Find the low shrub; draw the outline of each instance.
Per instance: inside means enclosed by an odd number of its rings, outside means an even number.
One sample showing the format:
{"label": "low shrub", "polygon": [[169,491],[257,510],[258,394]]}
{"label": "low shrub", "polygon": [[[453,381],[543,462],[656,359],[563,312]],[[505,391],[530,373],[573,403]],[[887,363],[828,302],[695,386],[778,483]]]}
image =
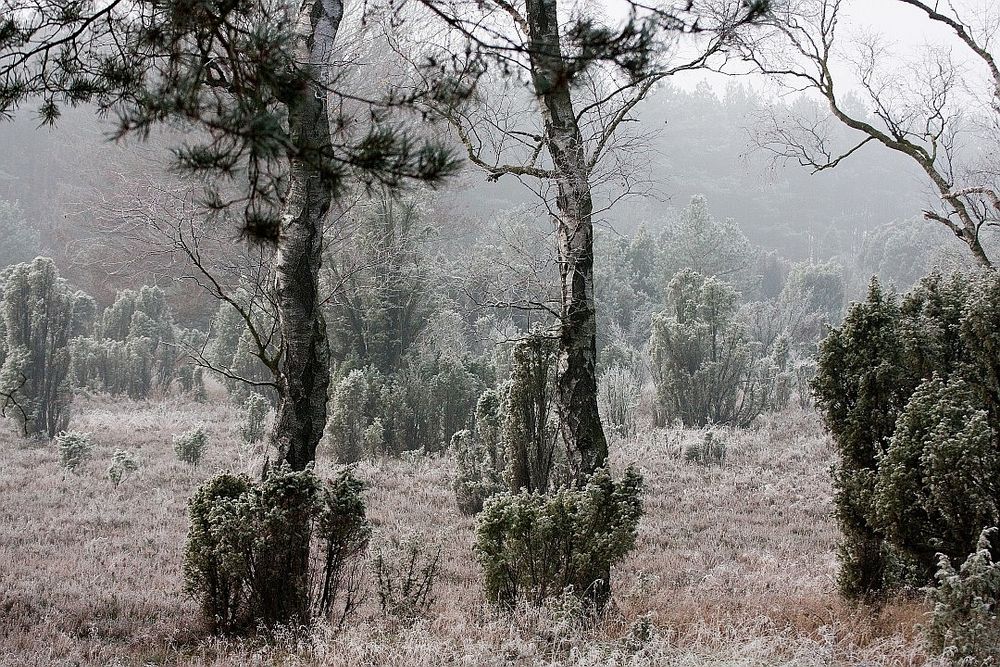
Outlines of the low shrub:
{"label": "low shrub", "polygon": [[313,594],[318,613],[339,626],[354,612],[360,602],[364,577],[362,556],[367,547],[371,534],[371,526],[368,520],[362,495],[364,484],[345,469],[334,479],[326,483],[321,490],[320,503],[315,521],[314,534],[317,545],[316,551],[319,565],[318,590]]}
{"label": "low shrub", "polygon": [[240,434],[245,443],[253,445],[262,441],[266,433],[267,419],[272,407],[265,396],[252,391],[246,400],[243,406],[242,423],[240,427]]}
{"label": "low shrub", "polygon": [[939,556],[939,568],[936,576],[937,586],[928,589],[933,609],[929,612],[930,622],[924,627],[925,637],[932,651],[941,654],[950,664],[971,666],[1000,664],[1000,563],[995,562],[991,551],[990,538],[996,535],[997,529],[992,528],[982,532],[976,549],[956,571],[948,557],[943,554]]}
{"label": "low shrub", "polygon": [[687,462],[703,465],[723,465],[727,452],[727,445],[713,431],[707,431],[702,440],[690,443],[684,448],[684,457]]}
{"label": "low shrub", "polygon": [[73,473],[85,460],[89,459],[93,448],[90,438],[91,434],[74,431],[62,431],[55,436],[59,450],[61,465]]}
{"label": "low shrub", "polygon": [[139,467],[138,461],[133,454],[125,450],[118,449],[114,452],[111,463],[107,471],[108,478],[116,488],[130,474],[138,471]]}
{"label": "low shrub", "polygon": [[203,484],[189,503],[189,528],[183,566],[186,592],[200,602],[205,617],[214,631],[229,632],[253,628],[257,624],[308,623],[315,609],[325,614],[334,608],[345,564],[362,551],[367,540],[368,525],[360,495],[361,485],[346,472],[325,486],[311,469],[296,472],[284,466],[268,472],[263,481],[255,482],[245,475],[221,474]]}
{"label": "low shrub", "polygon": [[453,485],[459,510],[465,515],[474,515],[480,513],[487,498],[503,491],[506,487],[503,477],[503,465],[492,459],[484,442],[471,431],[463,430],[454,434],[451,441],[451,448],[456,458],[456,473]]}
{"label": "low shrub", "polygon": [[202,457],[208,441],[207,432],[200,426],[187,432],[173,436],[173,447],[178,459],[195,467],[200,461]]}
{"label": "low shrub", "polygon": [[432,593],[439,570],[441,548],[439,544],[432,544],[422,535],[417,535],[400,542],[381,546],[376,553],[373,567],[378,587],[377,591],[380,607],[383,613],[403,620],[412,620],[427,612],[433,600]]}
{"label": "low shrub", "polygon": [[581,488],[564,487],[549,493],[500,494],[487,501],[477,523],[475,552],[484,570],[485,595],[490,600],[510,607],[521,599],[537,604],[549,597],[561,595],[568,591],[579,597],[591,599],[599,609],[606,600],[609,592],[610,567],[619,562],[634,548],[638,523],[642,515],[642,477],[633,469],[628,469],[621,481],[616,482],[605,468],[590,477]]}

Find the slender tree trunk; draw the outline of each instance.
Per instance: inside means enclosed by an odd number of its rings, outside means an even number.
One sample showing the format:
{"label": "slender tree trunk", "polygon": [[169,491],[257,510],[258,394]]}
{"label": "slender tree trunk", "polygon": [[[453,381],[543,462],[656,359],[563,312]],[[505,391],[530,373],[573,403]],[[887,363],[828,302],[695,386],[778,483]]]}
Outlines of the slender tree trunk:
{"label": "slender tree trunk", "polygon": [[[279,463],[287,463],[293,470],[302,470],[315,460],[316,450],[325,428],[327,394],[330,381],[330,351],[319,291],[319,276],[322,260],[323,224],[334,197],[335,182],[317,165],[319,156],[330,155],[331,135],[325,91],[309,84],[287,98],[289,132],[293,145],[289,168],[290,185],[281,219],[275,265],[275,290],[282,349],[278,376],[279,398],[271,440]],[[309,568],[310,526],[307,512],[293,513],[295,525],[285,525],[277,534],[264,537],[269,540],[258,567],[263,589],[259,612],[266,623],[304,624],[309,621]],[[303,0],[294,29],[299,63],[313,67],[321,78],[330,58],[343,7],[341,0]]]}
{"label": "slender tree trunk", "polygon": [[607,442],[598,413],[596,369],[596,317],[594,301],[593,267],[594,255],[593,207],[586,153],[572,102],[569,73],[560,46],[556,0],[526,0],[533,87],[542,108],[548,149],[558,176],[557,215],[555,221],[558,245],[561,287],[561,317],[557,374],[558,402],[564,439],[574,456],[581,475],[588,475],[604,465],[607,457]]}
{"label": "slender tree trunk", "polygon": [[[289,129],[294,148],[289,171],[290,185],[282,218],[275,265],[277,306],[283,353],[280,361],[279,400],[271,439],[280,462],[287,462],[293,469],[300,470],[313,461],[325,427],[327,394],[330,382],[329,347],[319,291],[319,277],[322,261],[323,223],[333,199],[335,183],[317,167],[317,156],[329,154],[331,147],[331,133],[325,92],[308,85],[287,100]],[[295,27],[299,61],[323,72],[328,65],[343,12],[341,0],[303,0]]]}

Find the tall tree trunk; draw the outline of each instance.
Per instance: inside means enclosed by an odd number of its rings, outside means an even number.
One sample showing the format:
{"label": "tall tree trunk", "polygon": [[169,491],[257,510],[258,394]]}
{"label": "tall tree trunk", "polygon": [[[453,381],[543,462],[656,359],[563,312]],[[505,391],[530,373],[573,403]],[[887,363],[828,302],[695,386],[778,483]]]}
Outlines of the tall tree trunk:
{"label": "tall tree trunk", "polygon": [[558,175],[557,215],[554,221],[557,233],[561,286],[561,315],[557,374],[558,402],[564,439],[574,456],[581,475],[588,475],[604,465],[607,458],[607,442],[598,413],[596,367],[596,323],[593,276],[594,251],[593,208],[586,153],[572,102],[570,80],[560,43],[556,0],[526,0],[533,88],[540,103],[545,124],[547,147]]}
{"label": "tall tree trunk", "polygon": [[[319,291],[324,220],[333,200],[335,183],[318,165],[319,157],[330,154],[331,138],[326,92],[310,83],[287,98],[289,132],[293,145],[289,168],[290,185],[282,215],[275,264],[275,291],[282,347],[278,379],[279,399],[271,440],[279,463],[286,463],[294,470],[303,470],[313,461],[325,427],[327,394],[330,382],[329,347]],[[266,623],[306,624],[309,620],[309,566],[310,528],[308,512],[293,513],[295,525],[287,525],[270,537],[259,564],[262,589],[259,612]],[[329,60],[343,11],[341,0],[302,0],[295,27],[296,50],[299,63],[314,68],[321,82]]]}
{"label": "tall tree trunk", "polygon": [[[289,129],[294,148],[289,171],[290,185],[282,217],[275,265],[277,306],[283,353],[280,363],[279,400],[271,440],[279,462],[287,462],[293,469],[301,470],[313,461],[325,427],[327,394],[330,382],[329,347],[319,291],[319,277],[322,260],[323,222],[332,202],[335,184],[317,165],[317,157],[331,153],[331,137],[326,93],[309,84],[287,100]],[[303,0],[295,26],[296,51],[300,63],[310,65],[321,75],[329,65],[334,41],[343,13],[343,3],[339,0]]]}

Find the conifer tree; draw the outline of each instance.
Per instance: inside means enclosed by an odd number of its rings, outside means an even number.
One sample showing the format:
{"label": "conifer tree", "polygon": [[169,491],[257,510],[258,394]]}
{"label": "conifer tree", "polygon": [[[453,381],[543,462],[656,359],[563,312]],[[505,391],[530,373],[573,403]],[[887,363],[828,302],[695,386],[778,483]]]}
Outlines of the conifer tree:
{"label": "conifer tree", "polygon": [[72,395],[69,377],[70,367],[70,341],[92,303],[81,292],[73,292],[60,276],[52,259],[38,257],[29,263],[15,265],[7,270],[3,282],[2,317],[6,352],[0,374],[0,394],[11,397],[13,403],[4,411],[16,420],[25,434],[54,436],[68,425]]}

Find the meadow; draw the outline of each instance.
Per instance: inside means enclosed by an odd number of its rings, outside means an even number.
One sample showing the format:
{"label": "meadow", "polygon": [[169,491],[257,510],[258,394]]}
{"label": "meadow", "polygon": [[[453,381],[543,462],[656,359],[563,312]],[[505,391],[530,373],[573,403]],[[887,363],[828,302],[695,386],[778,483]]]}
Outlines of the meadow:
{"label": "meadow", "polygon": [[[6,427],[0,437],[0,665],[291,665],[384,666],[487,665],[930,665],[916,629],[927,609],[919,594],[896,599],[879,610],[844,603],[836,593],[836,535],[828,470],[834,454],[817,416],[797,408],[767,417],[753,430],[720,432],[728,453],[720,466],[686,462],[684,447],[705,437],[703,431],[644,428],[637,436],[612,443],[612,463],[617,470],[633,464],[642,471],[648,488],[637,550],[614,571],[613,601],[605,619],[589,624],[559,605],[504,614],[485,603],[472,550],[474,520],[459,514],[451,487],[453,463],[448,454],[359,463],[356,474],[367,483],[368,513],[375,525],[370,552],[411,538],[440,549],[440,563],[429,606],[415,619],[384,614],[377,603],[376,577],[366,576],[366,599],[342,629],[319,625],[307,633],[245,639],[221,639],[207,636],[195,603],[184,594],[181,568],[188,498],[203,480],[221,470],[245,470],[254,455],[240,446],[237,411],[216,394],[206,403],[167,400],[141,402],[80,399],[74,405],[73,429],[92,433],[94,455],[73,474],[62,469],[55,444],[24,441]],[[176,460],[170,436],[202,423],[211,438],[207,453],[197,468]],[[116,448],[134,451],[141,467],[115,489],[105,471]],[[329,451],[320,451],[320,472],[329,471]]]}

